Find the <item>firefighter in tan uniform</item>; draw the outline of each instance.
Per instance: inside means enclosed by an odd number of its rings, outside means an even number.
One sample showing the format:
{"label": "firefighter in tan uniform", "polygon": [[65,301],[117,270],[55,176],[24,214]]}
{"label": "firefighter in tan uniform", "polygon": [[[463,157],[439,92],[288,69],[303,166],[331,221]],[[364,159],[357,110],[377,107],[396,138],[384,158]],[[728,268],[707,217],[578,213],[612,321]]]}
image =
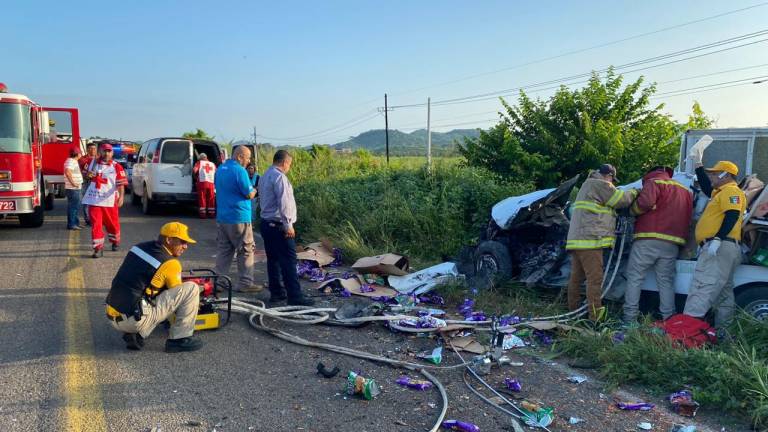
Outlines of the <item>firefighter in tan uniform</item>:
{"label": "firefighter in tan uniform", "polygon": [[731,320],[734,310],[733,275],[736,268],[742,261],[742,253],[740,247],[742,224],[742,217],[746,209],[746,196],[736,183],[739,168],[731,161],[719,161],[714,167],[707,169],[703,168],[700,155],[691,155],[696,165],[696,174],[701,190],[711,198],[696,226],[695,233],[696,240],[700,247],[700,254],[696,265],[692,284],[685,305],[684,314],[702,319],[710,308],[715,308],[715,326],[720,329]]}
{"label": "firefighter in tan uniform", "polygon": [[591,173],[588,179],[582,185],[572,206],[572,215],[565,249],[571,253],[571,274],[567,289],[569,310],[573,311],[579,308],[581,300],[580,287],[586,278],[587,284],[587,301],[590,319],[597,320],[602,311],[601,290],[603,275],[603,249],[612,248],[615,242],[616,214],[614,209],[629,208],[637,193],[636,189],[626,193],[612,185],[616,178],[616,170],[612,165],[603,164],[599,169]]}

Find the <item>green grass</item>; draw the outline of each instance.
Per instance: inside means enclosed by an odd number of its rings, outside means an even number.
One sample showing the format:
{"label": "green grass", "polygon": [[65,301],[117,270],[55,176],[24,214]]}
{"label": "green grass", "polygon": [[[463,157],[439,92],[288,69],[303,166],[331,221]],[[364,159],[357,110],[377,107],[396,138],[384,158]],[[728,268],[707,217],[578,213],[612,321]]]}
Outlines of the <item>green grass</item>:
{"label": "green grass", "polygon": [[485,170],[461,166],[459,158],[436,158],[431,172],[427,172],[423,158],[409,157],[392,158],[388,168],[382,159],[362,152],[347,156],[327,155],[311,156],[308,152],[296,154],[289,176],[293,182],[298,209],[297,231],[303,243],[326,238],[343,251],[348,262],[362,256],[390,252],[410,256],[413,267],[422,267],[455,255],[462,246],[474,241],[489,221],[491,206],[509,196],[521,194],[530,191],[531,185],[506,181]]}
{"label": "green grass", "polygon": [[643,385],[653,393],[664,394],[690,387],[695,398],[702,406],[748,413],[757,427],[768,427],[768,365],[765,355],[768,326],[743,313],[729,329],[733,341],[722,343],[714,347],[699,349],[679,349],[646,322],[639,328],[625,331],[623,343],[614,341],[615,323],[597,326],[595,333],[583,334],[572,332],[554,344],[553,350],[565,355],[578,358],[596,358],[602,374],[612,386],[630,383]]}

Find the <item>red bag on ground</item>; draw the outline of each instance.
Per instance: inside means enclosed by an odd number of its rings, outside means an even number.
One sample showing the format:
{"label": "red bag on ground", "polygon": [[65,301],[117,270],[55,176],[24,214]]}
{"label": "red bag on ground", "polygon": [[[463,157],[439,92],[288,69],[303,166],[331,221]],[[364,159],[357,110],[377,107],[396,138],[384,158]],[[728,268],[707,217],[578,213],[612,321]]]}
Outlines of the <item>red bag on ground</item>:
{"label": "red bag on ground", "polygon": [[686,348],[698,348],[703,346],[707,343],[717,343],[716,330],[705,321],[685,314],[676,314],[663,321],[656,322],[654,325],[664,331],[669,339],[675,343],[681,345]]}

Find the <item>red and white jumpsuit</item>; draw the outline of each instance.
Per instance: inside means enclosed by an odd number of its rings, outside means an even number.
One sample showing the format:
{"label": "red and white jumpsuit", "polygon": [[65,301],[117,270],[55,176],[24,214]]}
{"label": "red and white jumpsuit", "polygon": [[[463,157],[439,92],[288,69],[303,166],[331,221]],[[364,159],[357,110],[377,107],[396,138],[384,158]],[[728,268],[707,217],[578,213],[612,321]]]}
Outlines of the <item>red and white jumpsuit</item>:
{"label": "red and white jumpsuit", "polygon": [[193,172],[197,177],[197,189],[199,209],[199,217],[203,219],[207,217],[214,218],[216,211],[216,205],[214,183],[216,168],[215,164],[206,160],[200,160],[194,165]]}
{"label": "red and white jumpsuit", "polygon": [[92,246],[95,251],[102,250],[105,241],[103,227],[106,226],[109,240],[112,244],[119,245],[120,241],[120,231],[118,197],[118,189],[127,185],[127,176],[122,166],[114,161],[105,162],[100,159],[93,166],[89,172],[93,176],[83,199],[83,204],[88,205],[91,224]]}

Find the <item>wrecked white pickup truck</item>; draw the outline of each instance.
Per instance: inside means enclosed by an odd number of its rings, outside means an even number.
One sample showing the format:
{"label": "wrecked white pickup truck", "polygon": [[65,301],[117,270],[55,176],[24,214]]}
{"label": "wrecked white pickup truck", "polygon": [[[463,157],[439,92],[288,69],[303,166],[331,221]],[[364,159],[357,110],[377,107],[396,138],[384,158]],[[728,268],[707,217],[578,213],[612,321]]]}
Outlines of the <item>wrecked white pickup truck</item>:
{"label": "wrecked white pickup truck", "polygon": [[[473,253],[474,267],[476,274],[503,280],[516,280],[531,286],[561,288],[566,286],[570,275],[570,259],[564,248],[569,224],[569,198],[579,179],[577,175],[557,188],[537,191],[521,196],[507,198],[493,206],[489,223]],[[759,319],[768,321],[768,267],[746,264],[749,253],[745,253],[744,263],[738,267],[734,275],[734,289],[737,305]],[[605,272],[617,274],[610,281],[606,298],[612,300],[622,300],[625,280],[623,274],[631,246],[633,221],[629,217],[619,216],[616,248],[621,248],[621,237],[624,239],[623,252]],[[686,296],[690,287],[696,262],[696,257],[688,259],[678,258],[675,285],[676,294]],[[690,174],[676,173],[674,179],[689,187],[693,186],[694,177]],[[643,286],[644,291],[658,291],[653,273],[649,272]],[[642,187],[639,181],[621,188]]]}

